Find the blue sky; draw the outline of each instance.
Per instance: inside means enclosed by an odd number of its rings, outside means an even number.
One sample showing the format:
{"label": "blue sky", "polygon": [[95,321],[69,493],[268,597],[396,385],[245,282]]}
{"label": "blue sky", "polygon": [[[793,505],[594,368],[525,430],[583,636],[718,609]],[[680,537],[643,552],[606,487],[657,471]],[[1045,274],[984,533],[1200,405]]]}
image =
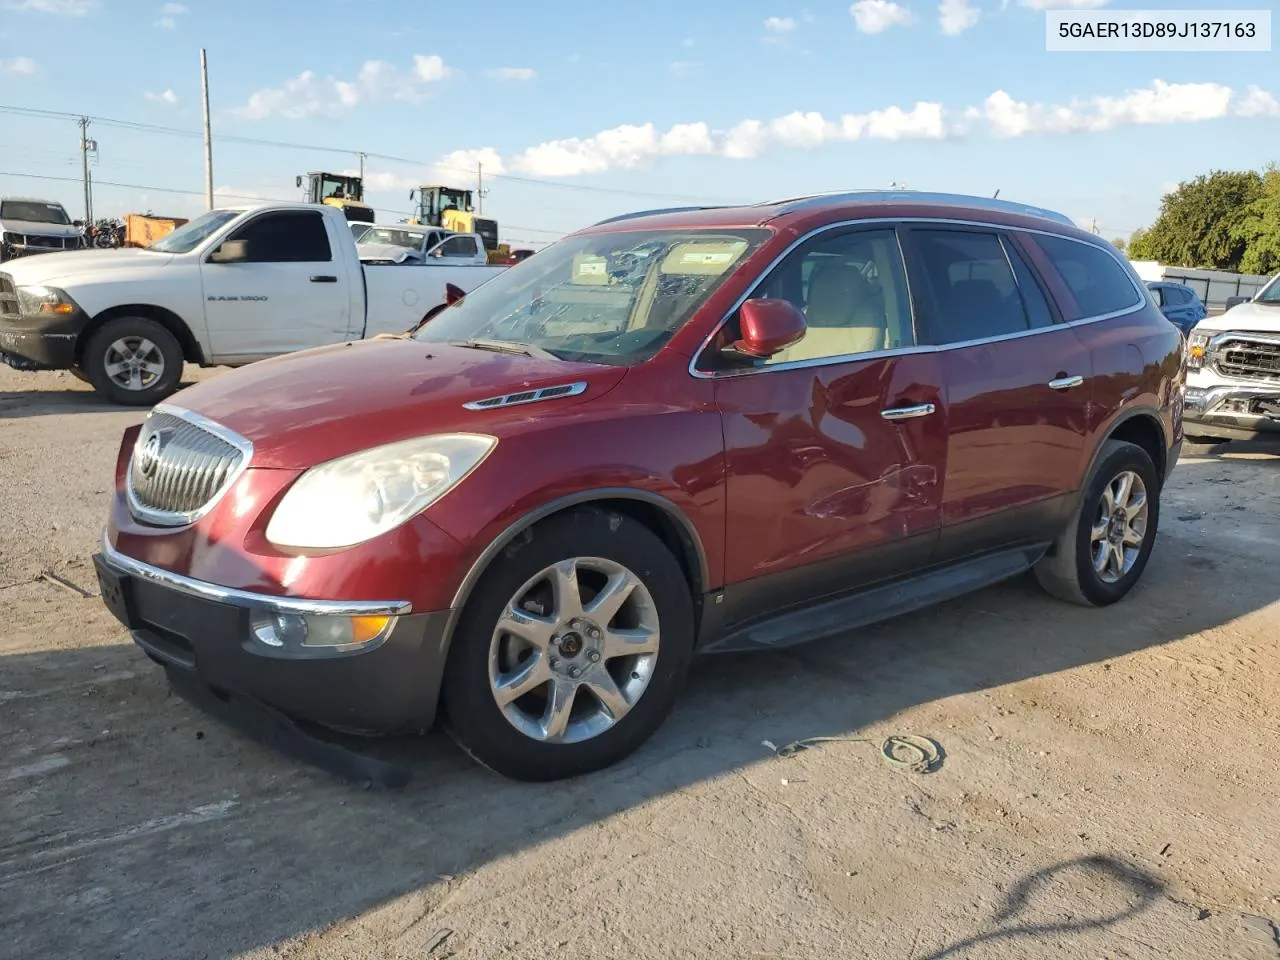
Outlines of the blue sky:
{"label": "blue sky", "polygon": [[[687,200],[752,201],[848,187],[908,187],[1002,196],[1056,208],[1111,235],[1125,235],[1154,218],[1162,193],[1181,180],[1215,168],[1257,168],[1280,159],[1280,73],[1274,53],[1046,53],[1044,0],[795,0],[597,4],[496,0],[477,6],[425,0],[318,0],[308,3],[183,0],[0,0],[0,106],[29,112],[0,112],[0,193],[47,196],[82,214],[77,127],[70,118],[32,116],[32,110],[84,114],[133,124],[94,123],[96,181],[146,186],[145,190],[98,185],[94,211],[100,216],[147,208],[187,216],[202,209],[203,157],[199,132],[199,48],[208,48],[218,199],[238,195],[296,200],[294,177],[311,169],[355,170],[357,150],[368,153],[369,198],[384,221],[408,214],[408,188],[422,181],[473,185],[478,160],[486,169],[485,213],[498,219],[505,240],[541,242],[613,213]],[[1123,0],[1123,9],[1197,9],[1177,0]],[[339,149],[339,153],[234,142],[224,136]],[[1057,0],[1055,7],[1100,7],[1107,0]],[[17,173],[70,178],[73,182],[13,177]]]}

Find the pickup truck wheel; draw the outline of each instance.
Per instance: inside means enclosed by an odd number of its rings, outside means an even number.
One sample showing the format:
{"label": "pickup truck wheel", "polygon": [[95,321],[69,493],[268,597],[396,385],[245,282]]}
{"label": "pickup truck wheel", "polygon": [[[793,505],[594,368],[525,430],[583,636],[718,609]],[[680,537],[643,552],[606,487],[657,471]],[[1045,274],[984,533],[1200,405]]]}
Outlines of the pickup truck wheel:
{"label": "pickup truck wheel", "polygon": [[183,367],[183,351],[176,337],[158,322],[142,317],[120,317],[109,322],[93,334],[86,345],[81,363],[89,381],[99,393],[118,404],[133,406],[153,406],[175,391],[179,383]]}
{"label": "pickup truck wheel", "polygon": [[544,522],[503,551],[481,580],[466,607],[453,640],[442,691],[447,726],[452,736],[469,755],[499,774],[522,781],[549,781],[587,773],[614,764],[633,752],[655,732],[670,711],[687,672],[693,649],[693,615],[690,591],[679,563],[658,537],[636,521],[612,512],[588,507]]}
{"label": "pickup truck wheel", "polygon": [[1158,531],[1160,482],[1150,456],[1139,445],[1109,439],[1086,486],[1077,512],[1048,555],[1035,566],[1035,573],[1043,589],[1060,599],[1087,606],[1105,606],[1121,600],[1139,580],[1148,561]]}
{"label": "pickup truck wheel", "polygon": [[73,366],[67,369],[71,375],[82,382],[89,383],[90,381],[88,376],[80,366]]}

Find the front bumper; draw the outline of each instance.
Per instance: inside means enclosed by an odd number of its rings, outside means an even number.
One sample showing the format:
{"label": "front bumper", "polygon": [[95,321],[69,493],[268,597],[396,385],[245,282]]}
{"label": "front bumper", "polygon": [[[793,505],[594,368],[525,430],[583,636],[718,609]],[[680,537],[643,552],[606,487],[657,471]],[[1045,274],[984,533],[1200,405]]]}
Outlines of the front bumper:
{"label": "front bumper", "polygon": [[0,312],[0,360],[17,369],[30,370],[55,370],[68,369],[74,365],[76,343],[89,319],[79,310],[70,315],[53,317],[40,317],[23,314],[17,316]]}
{"label": "front bumper", "polygon": [[1280,436],[1280,384],[1270,385],[1260,383],[1256,385],[1240,384],[1217,384],[1205,386],[1187,385],[1184,389],[1183,424],[1196,424],[1205,429],[1188,431],[1194,436],[1202,435],[1245,440]]}
{"label": "front bumper", "polygon": [[[190,676],[215,690],[257,700],[294,719],[309,721],[340,730],[376,734],[425,731],[434,721],[443,668],[449,612],[414,614],[407,603],[307,600],[234,590],[173,573],[126,557],[104,540],[102,552],[93,556],[104,602],[148,655],[170,671]],[[395,615],[395,619],[384,638],[358,650],[321,652],[301,657],[268,648],[254,639],[249,623],[255,611],[320,616]]]}

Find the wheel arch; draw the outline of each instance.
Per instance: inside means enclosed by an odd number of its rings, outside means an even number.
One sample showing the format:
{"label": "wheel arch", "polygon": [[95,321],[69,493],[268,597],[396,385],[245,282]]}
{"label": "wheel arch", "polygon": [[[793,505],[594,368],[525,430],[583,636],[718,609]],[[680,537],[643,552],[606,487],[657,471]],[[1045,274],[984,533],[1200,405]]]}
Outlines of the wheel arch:
{"label": "wheel arch", "polygon": [[188,325],[179,315],[165,308],[147,304],[129,304],[112,307],[97,314],[88,322],[76,341],[74,357],[77,364],[82,363],[84,349],[90,338],[100,329],[114,320],[126,317],[141,317],[158,323],[175,336],[183,351],[185,361],[204,366],[205,360],[202,348]]}
{"label": "wheel arch", "polygon": [[538,524],[574,510],[590,507],[616,511],[642,524],[666,544],[680,564],[689,585],[695,613],[695,630],[702,618],[702,601],[710,578],[704,546],[694,525],[675,503],[660,494],[635,488],[600,488],[579,492],[554,499],[525,514],[507,526],[474,561],[454,594],[442,652],[447,656],[458,622],[479,581],[507,546]]}
{"label": "wheel arch", "polygon": [[1101,435],[1090,461],[1083,483],[1087,484],[1095,469],[1109,439],[1133,443],[1146,451],[1151,458],[1162,487],[1167,477],[1171,466],[1168,462],[1170,447],[1158,409],[1143,406],[1132,408],[1121,413]]}

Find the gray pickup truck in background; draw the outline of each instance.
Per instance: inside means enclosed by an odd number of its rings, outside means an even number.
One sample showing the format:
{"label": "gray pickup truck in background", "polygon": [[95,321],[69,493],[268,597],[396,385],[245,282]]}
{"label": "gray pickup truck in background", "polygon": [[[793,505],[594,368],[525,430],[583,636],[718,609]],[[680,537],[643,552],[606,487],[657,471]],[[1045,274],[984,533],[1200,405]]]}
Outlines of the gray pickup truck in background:
{"label": "gray pickup truck in background", "polygon": [[79,249],[84,246],[82,224],[73,222],[62,205],[51,201],[34,198],[4,197],[0,199],[0,262],[32,254]]}

